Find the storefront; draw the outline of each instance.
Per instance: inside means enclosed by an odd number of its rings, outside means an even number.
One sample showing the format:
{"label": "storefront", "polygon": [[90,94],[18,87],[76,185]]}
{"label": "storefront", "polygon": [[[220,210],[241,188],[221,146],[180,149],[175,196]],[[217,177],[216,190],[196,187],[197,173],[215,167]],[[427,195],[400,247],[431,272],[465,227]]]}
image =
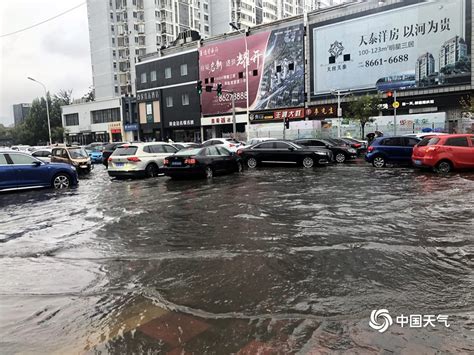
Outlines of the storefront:
{"label": "storefront", "polygon": [[[203,117],[201,120],[203,128],[204,135],[203,140],[207,140],[213,138],[225,138],[233,136],[233,115],[223,115],[221,116]],[[237,135],[236,139],[241,140],[246,140],[246,133],[245,129],[247,122],[246,115],[238,114],[236,117],[236,129]]]}
{"label": "storefront", "polygon": [[140,93],[137,93],[138,111],[140,126],[139,125],[141,141],[159,141],[163,140],[161,119],[160,90],[157,89]]}

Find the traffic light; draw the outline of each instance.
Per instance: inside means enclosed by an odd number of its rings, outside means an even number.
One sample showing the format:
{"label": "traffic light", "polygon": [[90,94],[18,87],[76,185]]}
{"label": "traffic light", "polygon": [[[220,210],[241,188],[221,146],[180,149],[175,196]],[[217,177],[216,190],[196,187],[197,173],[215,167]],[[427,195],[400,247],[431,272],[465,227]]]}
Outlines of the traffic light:
{"label": "traffic light", "polygon": [[385,94],[387,94],[387,101],[388,107],[389,109],[393,107],[392,106],[394,101],[394,93],[391,91],[389,91]]}
{"label": "traffic light", "polygon": [[202,93],[202,82],[200,79],[197,83],[197,91],[200,96]]}
{"label": "traffic light", "polygon": [[288,129],[290,128],[290,120],[287,116],[284,121],[285,128]]}
{"label": "traffic light", "polygon": [[216,92],[217,90],[217,96],[221,96],[222,94],[222,85],[220,82],[217,86]]}

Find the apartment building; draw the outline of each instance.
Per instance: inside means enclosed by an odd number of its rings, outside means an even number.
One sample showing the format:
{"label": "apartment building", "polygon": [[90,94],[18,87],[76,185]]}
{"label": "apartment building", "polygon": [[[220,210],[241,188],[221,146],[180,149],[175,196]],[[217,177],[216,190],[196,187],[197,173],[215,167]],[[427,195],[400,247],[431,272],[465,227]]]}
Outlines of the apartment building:
{"label": "apartment building", "polygon": [[135,64],[139,56],[155,52],[163,46],[168,46],[176,39],[179,33],[188,30],[195,30],[206,36],[211,35],[209,5],[208,0],[87,0],[93,82],[97,99],[114,97],[129,94],[135,94]]}

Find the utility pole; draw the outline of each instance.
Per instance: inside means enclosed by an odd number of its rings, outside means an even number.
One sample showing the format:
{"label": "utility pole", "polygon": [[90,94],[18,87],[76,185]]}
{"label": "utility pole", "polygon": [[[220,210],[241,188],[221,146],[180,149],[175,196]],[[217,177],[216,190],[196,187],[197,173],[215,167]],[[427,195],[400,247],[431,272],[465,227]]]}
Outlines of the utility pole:
{"label": "utility pole", "polygon": [[393,97],[394,101],[393,105],[394,109],[394,136],[396,136],[397,132],[396,126],[397,124],[397,118],[396,120],[397,112],[397,93],[395,89],[393,92]]}
{"label": "utility pole", "polygon": [[42,83],[30,77],[26,78],[37,83],[41,85],[43,88],[45,92],[45,96],[47,115],[47,119],[49,138],[49,143],[50,147],[52,145],[51,128],[50,121],[49,108],[47,91],[46,86]]}
{"label": "utility pole", "polygon": [[342,114],[341,101],[341,97],[344,97],[350,94],[350,90],[345,93],[341,93],[341,90],[333,90],[335,89],[331,90],[331,94],[332,94],[337,97],[337,108],[338,128],[338,137],[341,137]]}

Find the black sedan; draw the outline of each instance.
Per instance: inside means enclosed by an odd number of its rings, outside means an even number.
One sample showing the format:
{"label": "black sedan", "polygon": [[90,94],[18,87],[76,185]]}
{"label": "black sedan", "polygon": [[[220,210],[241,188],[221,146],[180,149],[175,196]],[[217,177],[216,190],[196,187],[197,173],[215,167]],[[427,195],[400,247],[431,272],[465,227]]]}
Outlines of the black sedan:
{"label": "black sedan", "polygon": [[349,146],[336,145],[328,140],[318,139],[314,139],[301,139],[295,140],[295,143],[307,147],[324,147],[332,151],[334,158],[337,163],[343,163],[350,159],[353,159],[357,157],[357,151]]}
{"label": "black sedan", "polygon": [[196,176],[211,178],[215,175],[228,173],[239,172],[243,171],[243,166],[242,159],[222,146],[210,146],[208,147],[203,147],[180,150],[173,155],[164,159],[164,164],[163,171],[165,175],[174,178],[180,178]]}
{"label": "black sedan", "polygon": [[103,151],[102,152],[102,162],[107,168],[108,166],[108,160],[112,153],[120,146],[124,144],[126,144],[126,142],[114,142],[112,143],[106,144]]}
{"label": "black sedan", "polygon": [[249,168],[254,168],[263,163],[273,163],[296,164],[301,165],[307,168],[311,168],[315,165],[322,165],[330,163],[332,160],[332,154],[329,150],[302,146],[290,141],[280,140],[273,140],[256,144],[247,148],[239,149],[237,153],[246,163]]}

